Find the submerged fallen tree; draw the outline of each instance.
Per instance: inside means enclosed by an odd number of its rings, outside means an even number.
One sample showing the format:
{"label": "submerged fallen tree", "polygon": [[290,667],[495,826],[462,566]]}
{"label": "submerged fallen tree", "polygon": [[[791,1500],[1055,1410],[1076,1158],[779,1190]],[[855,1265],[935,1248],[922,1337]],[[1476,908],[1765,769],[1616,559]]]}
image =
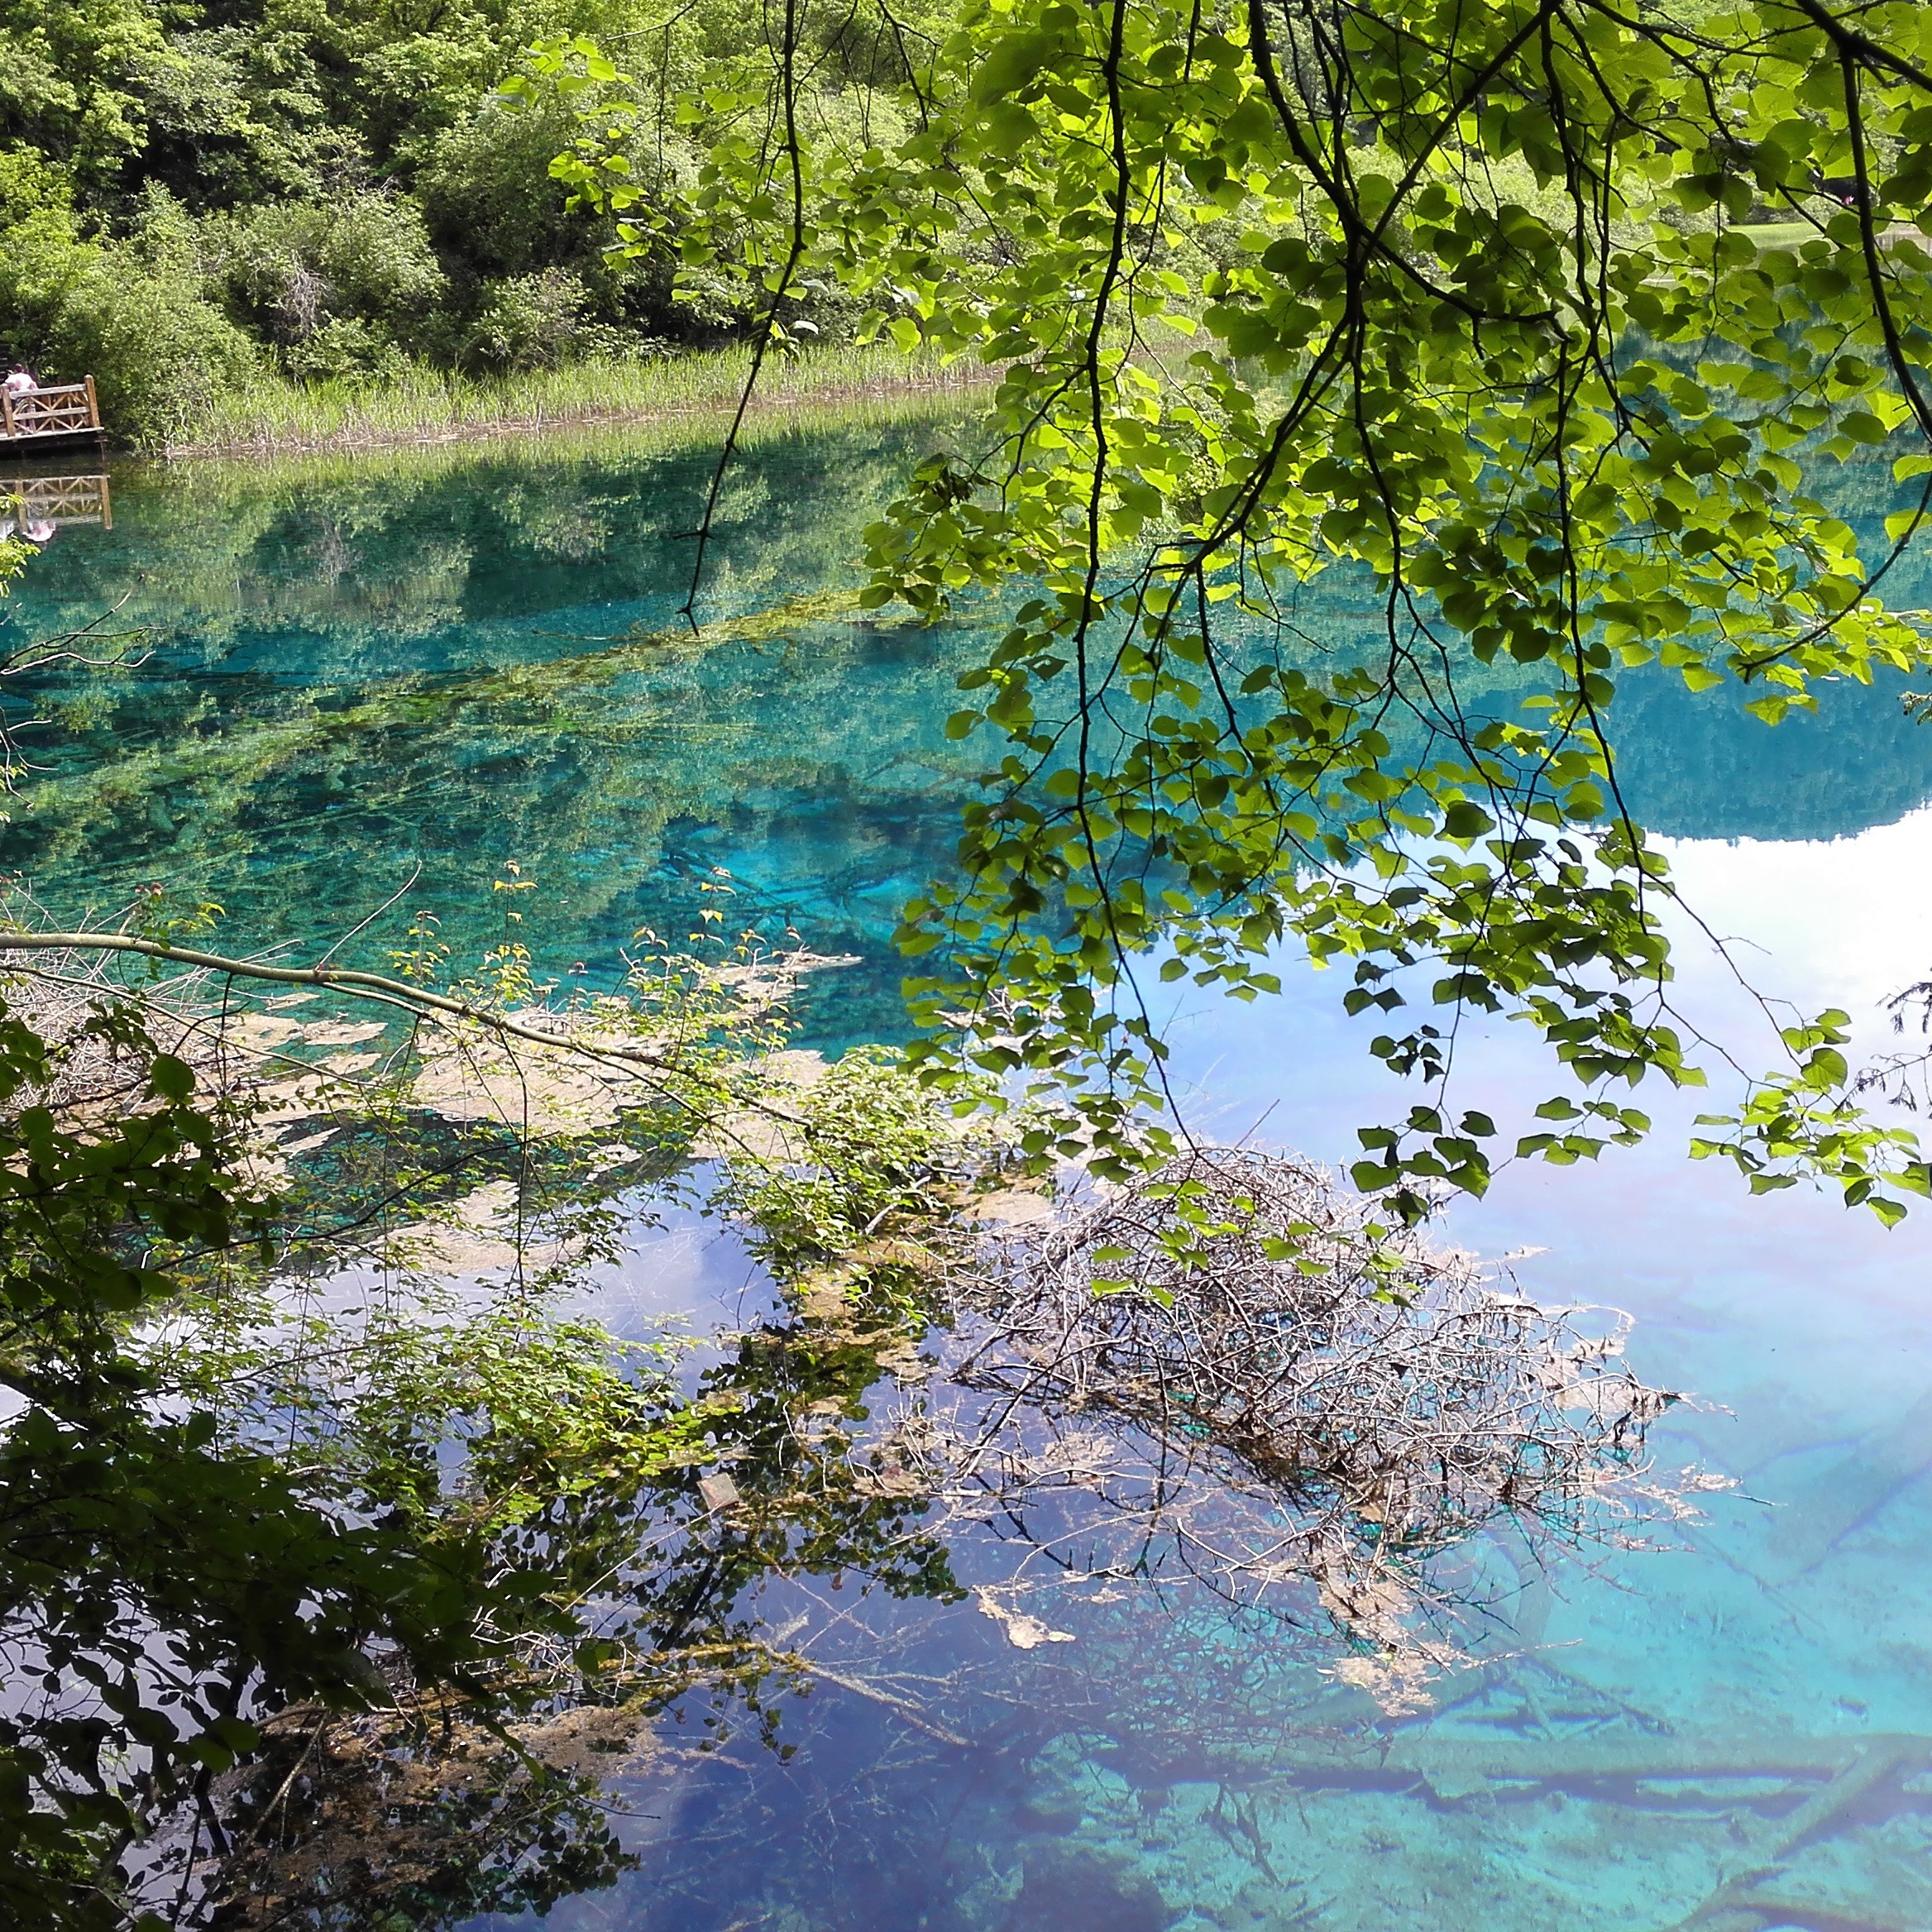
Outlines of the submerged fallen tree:
{"label": "submerged fallen tree", "polygon": [[1603,1336],[1585,1334],[1574,1310],[1547,1310],[1518,1293],[1505,1274],[1373,1219],[1374,1204],[1337,1186],[1317,1169],[1284,1156],[1241,1149],[1199,1150],[1013,1244],[985,1299],[996,1341],[981,1354],[981,1374],[1076,1406],[1098,1405],[1231,1450],[1256,1473],[1303,1495],[1321,1492],[1405,1549],[1438,1548],[1509,1509],[1546,1518],[1572,1513],[1608,1466],[1629,1467],[1647,1426],[1676,1398],[1643,1384],[1619,1360],[1626,1317]]}
{"label": "submerged fallen tree", "polygon": [[[999,1399],[950,1442],[951,1481],[963,1508],[973,1490],[1012,1499],[1046,1485],[1111,1497],[1141,1535],[1156,1522],[1194,1572],[1244,1603],[1308,1585],[1357,1651],[1337,1674],[1389,1701],[1413,1702],[1426,1679],[1464,1660],[1459,1648],[1428,1636],[1456,1607],[1431,1562],[1492,1528],[1576,1544],[1637,1542],[1641,1521],[1690,1515],[1686,1492],[1719,1485],[1694,1471],[1659,1481],[1644,1450],[1647,1427],[1678,1398],[1644,1384],[1621,1360],[1628,1317],[1538,1305],[1501,1270],[1376,1220],[1375,1205],[1291,1156],[1212,1147],[1191,1152],[1153,1174],[988,1241],[985,1267],[964,1293],[978,1321],[954,1378]],[[1067,1431],[1074,1417],[1117,1426]]]}

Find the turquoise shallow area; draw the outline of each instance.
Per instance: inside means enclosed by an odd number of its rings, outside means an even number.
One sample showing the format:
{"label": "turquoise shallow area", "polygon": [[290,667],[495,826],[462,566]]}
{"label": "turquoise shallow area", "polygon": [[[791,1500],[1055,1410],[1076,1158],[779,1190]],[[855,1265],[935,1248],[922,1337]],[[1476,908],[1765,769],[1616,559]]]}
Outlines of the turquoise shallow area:
{"label": "turquoise shallow area", "polygon": [[[1693,1104],[1658,1103],[1656,1139],[1597,1168],[1509,1170],[1449,1231],[1487,1255],[1528,1249],[1516,1271],[1539,1299],[1627,1309],[1638,1371],[1694,1395],[1655,1432],[1658,1462],[1734,1479],[1657,1550],[1485,1551],[1509,1585],[1471,1666],[1448,1675],[1428,1708],[1389,1716],[1335,1685],[1320,1638],[1229,1613],[1168,1579],[1122,1590],[1042,1572],[1020,1539],[982,1528],[955,1541],[955,1571],[997,1603],[1016,1588],[1067,1640],[1018,1648],[980,1595],[952,1604],[774,1578],[743,1607],[826,1673],[779,1719],[788,1758],[744,1734],[701,1753],[701,1700],[608,1781],[634,1872],[549,1912],[559,1932],[887,1930],[1382,1932],[1924,1932],[1932,1904],[1932,1221],[1891,1233],[1803,1193],[1752,1202],[1729,1173],[1683,1157]],[[512,858],[538,881],[528,930],[541,958],[604,973],[639,925],[679,929],[724,867],[746,916],[858,962],[817,979],[809,1038],[828,1048],[901,1033],[887,938],[897,900],[944,864],[973,758],[943,732],[977,634],[860,624],[820,606],[724,642],[662,635],[676,616],[703,456],[601,446],[577,453],[504,451],[371,473],[125,478],[112,529],[64,528],[10,611],[23,634],[127,597],[122,619],[155,627],[151,657],[98,690],[55,682],[17,697],[62,724],[0,850],[57,911],[109,908],[149,878],[220,900],[251,943],[330,941],[409,880],[461,952],[500,935],[488,885]],[[1903,721],[1892,691],[1832,690],[1820,715],[1767,732],[1724,695],[1695,700],[1662,679],[1632,679],[1620,699],[1624,779],[1705,917],[1778,999],[1852,1010],[1865,1049],[1884,1046],[1883,997],[1932,968],[1932,734]],[[1195,1121],[1337,1162],[1394,1103],[1328,979],[1285,964],[1283,997],[1246,1009],[1179,1002],[1171,1029]],[[949,432],[917,423],[772,438],[753,452],[731,504],[712,612],[739,615],[853,582],[860,532],[901,463]],[[759,1284],[724,1237],[679,1226],[604,1274],[596,1293],[619,1323],[682,1307],[708,1319],[755,1304]],[[1747,1064],[1769,1064],[1764,1016],[1690,934],[1682,996],[1703,1026]],[[1547,1069],[1508,1031],[1466,1043],[1467,1104],[1517,1114],[1550,1090]],[[1341,586],[1308,619],[1331,638],[1369,621]],[[356,942],[378,962],[401,913]],[[882,1384],[880,1416],[914,1395]]]}
{"label": "turquoise shallow area", "polygon": [[[90,623],[135,638],[123,671],[12,680],[0,692],[11,719],[48,720],[21,740],[41,768],[0,833],[0,867],[23,875],[60,918],[112,916],[145,883],[217,898],[252,944],[327,944],[412,879],[403,906],[435,911],[459,957],[471,958],[503,932],[490,884],[514,859],[540,888],[519,901],[538,954],[605,973],[640,925],[681,935],[716,867],[732,874],[741,916],[777,937],[793,921],[818,948],[862,959],[811,1018],[834,1040],[889,1032],[898,969],[885,942],[905,892],[945,866],[981,753],[945,738],[956,679],[985,643],[973,621],[931,631],[823,615],[858,583],[863,533],[911,460],[964,433],[916,419],[766,437],[748,450],[725,494],[700,615],[715,625],[805,599],[789,623],[692,639],[681,619],[709,451],[510,447],[285,469],[126,473],[113,477],[112,527],[65,526],[0,615],[0,646]],[[1620,697],[1624,782],[1633,807],[1657,830],[1685,837],[1837,838],[1900,818],[1932,792],[1926,746],[1887,691],[1831,690],[1820,712],[1768,734],[1727,693],[1695,698],[1663,676],[1630,679]],[[1295,615],[1315,647],[1346,651],[1379,632],[1372,604],[1341,577],[1318,584]],[[1465,704],[1514,703],[1525,679],[1493,672]],[[356,944],[376,964],[403,922],[390,920]]]}

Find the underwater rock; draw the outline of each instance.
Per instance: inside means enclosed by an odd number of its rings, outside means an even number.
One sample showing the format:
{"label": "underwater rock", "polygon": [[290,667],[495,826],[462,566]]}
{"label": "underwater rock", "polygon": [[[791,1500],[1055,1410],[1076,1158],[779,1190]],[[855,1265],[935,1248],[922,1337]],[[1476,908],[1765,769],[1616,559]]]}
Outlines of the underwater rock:
{"label": "underwater rock", "polygon": [[1764,1553],[1750,1565],[1762,1580],[1774,1587],[1793,1581],[1818,1567],[1844,1537],[1864,1526],[1896,1497],[1932,1471],[1932,1394],[1928,1394],[1894,1422],[1870,1432],[1848,1455],[1798,1493],[1780,1499],[1783,1506]]}
{"label": "underwater rock", "polygon": [[707,1513],[714,1514],[736,1505],[740,1501],[739,1492],[729,1473],[720,1471],[700,1478],[697,1487],[701,1501]]}
{"label": "underwater rock", "polygon": [[1018,1805],[1014,1814],[1017,1822],[1025,1830],[1053,1835],[1064,1835],[1077,1829],[1087,1814],[1078,1798],[1068,1792],[1050,1791],[1029,1796]]}
{"label": "underwater rock", "polygon": [[1030,1849],[1026,1855],[1024,1882],[1002,1925],[1002,1932],[1164,1932],[1180,1914],[1169,1908],[1155,1885],[1124,1858],[1076,1845],[1050,1844]]}

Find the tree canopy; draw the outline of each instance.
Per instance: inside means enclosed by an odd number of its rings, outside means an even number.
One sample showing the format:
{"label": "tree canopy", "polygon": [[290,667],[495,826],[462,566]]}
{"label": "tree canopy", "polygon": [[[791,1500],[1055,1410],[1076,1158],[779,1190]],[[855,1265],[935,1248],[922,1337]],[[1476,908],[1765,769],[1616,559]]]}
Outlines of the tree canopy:
{"label": "tree canopy", "polygon": [[[561,361],[632,360],[730,337],[756,311],[734,281],[716,277],[672,299],[668,252],[611,256],[610,222],[567,206],[547,162],[573,132],[568,103],[543,85],[524,94],[523,114],[507,112],[500,89],[524,73],[526,48],[542,36],[591,32],[625,50],[667,110],[624,160],[630,179],[667,207],[696,181],[714,122],[672,111],[742,51],[739,10],[716,0],[667,12],[641,0],[493,0],[456,7],[312,6],[304,0],[58,0],[0,8],[0,354],[62,380],[93,373],[116,433],[151,444],[190,435],[216,400],[272,377],[307,384],[395,382],[426,370],[509,375]],[[882,27],[862,36],[828,17],[815,56],[826,111],[857,122],[877,69],[899,57]]]}
{"label": "tree canopy", "polygon": [[[817,112],[809,0],[793,0],[742,66],[763,86],[674,218],[689,274],[728,261],[766,285],[768,339],[781,344],[806,293],[830,281],[868,304],[867,329],[997,366],[1000,382],[980,441],[926,467],[869,539],[874,597],[927,611],[1013,586],[1008,624],[953,729],[1004,740],[961,845],[962,873],[909,910],[903,943],[947,964],[919,988],[928,1016],[967,1016],[928,1050],[937,1062],[1043,1070],[1083,1090],[1079,1143],[1123,1155],[1135,1103],[1159,1098],[1163,1054],[1142,988],[1146,973],[1262,992],[1284,941],[1351,969],[1348,1007],[1389,1013],[1373,1050],[1428,1090],[1403,1123],[1365,1130],[1356,1177],[1419,1212],[1417,1183],[1485,1184],[1500,1130],[1446,1101],[1459,1015],[1506,1011],[1536,1028],[1571,1077],[1514,1140],[1518,1154],[1571,1160],[1647,1130],[1618,1086],[1700,1079],[1671,1006],[1668,868],[1619,791],[1614,704],[1619,672],[1659,660],[1696,689],[1740,680],[1767,726],[1811,699],[1815,681],[1925,664],[1919,616],[1884,607],[1885,575],[1925,516],[1932,246],[1917,224],[1932,193],[1932,21],[1920,7],[1524,0],[1251,0],[1244,7],[970,3],[910,62],[897,139],[858,138]],[[1734,1159],[1759,1189],[1821,1172],[1890,1219],[1927,1179],[1909,1139],[1867,1123],[1847,1090],[1844,1014],[1787,1029],[1781,1063],[1697,1147]],[[653,111],[605,97],[558,170],[648,248],[665,218],[605,152]],[[1381,614],[1371,635],[1318,638],[1297,624],[1298,587],[1338,570],[1371,579]],[[1833,507],[1834,471],[1888,460],[1897,492],[1876,548]],[[592,49],[556,44],[538,65],[567,87],[608,84]]]}

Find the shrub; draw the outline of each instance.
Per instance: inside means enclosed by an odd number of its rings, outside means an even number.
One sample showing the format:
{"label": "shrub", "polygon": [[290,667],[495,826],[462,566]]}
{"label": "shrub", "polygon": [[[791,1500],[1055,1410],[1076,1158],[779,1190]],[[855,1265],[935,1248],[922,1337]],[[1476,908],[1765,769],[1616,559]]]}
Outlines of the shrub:
{"label": "shrub", "polygon": [[0,353],[37,365],[45,356],[51,328],[69,289],[95,256],[79,233],[65,176],[28,152],[0,151]]}
{"label": "shrub", "polygon": [[591,346],[583,340],[591,328],[586,318],[590,294],[580,278],[563,270],[552,269],[537,274],[485,284],[485,297],[467,332],[465,345],[467,359],[485,367],[509,370],[552,366],[573,351],[580,353]]}
{"label": "shrub", "polygon": [[329,203],[283,203],[208,221],[203,231],[210,278],[244,314],[285,348],[306,342],[332,322],[348,319],[381,324],[404,337],[418,331],[445,298],[447,283],[429,245],[420,212],[411,202],[366,193]]}
{"label": "shrub", "polygon": [[347,378],[399,381],[409,373],[409,360],[389,332],[380,324],[358,318],[338,318],[326,322],[311,335],[287,351],[284,358],[289,375],[306,382],[328,382]]}
{"label": "shrub", "polygon": [[513,114],[488,105],[441,132],[426,155],[416,183],[433,236],[485,274],[514,275],[561,265],[572,256],[595,255],[603,238],[585,215],[566,213],[567,189],[549,175],[550,159],[568,145],[578,129],[568,112],[552,101],[546,111]]}
{"label": "shrub", "polygon": [[202,297],[195,280],[176,273],[131,269],[125,256],[112,259],[98,251],[68,289],[48,332],[43,352],[43,380],[66,380],[93,375],[103,414],[111,433],[151,447],[180,439],[192,432],[218,397],[242,381],[256,362],[252,346],[232,323]]}
{"label": "shrub", "polygon": [[103,417],[113,433],[146,444],[163,443],[193,428],[216,398],[243,377],[253,361],[253,351],[240,331],[203,298],[178,205],[165,196],[149,196],[136,240],[112,249],[84,237],[70,206],[65,177],[26,155],[0,153],[0,351],[26,361],[45,383],[95,377]]}

